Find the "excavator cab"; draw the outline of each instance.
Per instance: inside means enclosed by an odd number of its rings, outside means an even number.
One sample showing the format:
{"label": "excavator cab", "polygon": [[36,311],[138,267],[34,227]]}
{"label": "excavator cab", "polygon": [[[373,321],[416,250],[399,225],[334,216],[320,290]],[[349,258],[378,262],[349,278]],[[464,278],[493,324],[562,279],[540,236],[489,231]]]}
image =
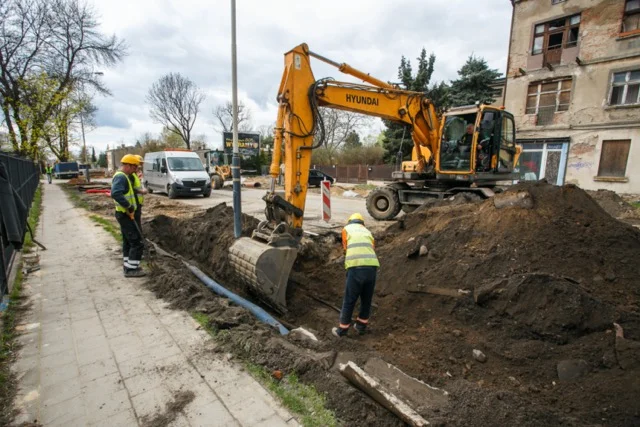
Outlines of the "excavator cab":
{"label": "excavator cab", "polygon": [[520,153],[520,147],[515,144],[515,129],[513,116],[502,109],[489,106],[478,105],[451,109],[443,116],[439,156],[437,160],[437,172],[446,176],[446,174],[457,175],[464,174],[473,175],[472,181],[481,181],[488,178],[493,179],[499,175],[512,172]]}

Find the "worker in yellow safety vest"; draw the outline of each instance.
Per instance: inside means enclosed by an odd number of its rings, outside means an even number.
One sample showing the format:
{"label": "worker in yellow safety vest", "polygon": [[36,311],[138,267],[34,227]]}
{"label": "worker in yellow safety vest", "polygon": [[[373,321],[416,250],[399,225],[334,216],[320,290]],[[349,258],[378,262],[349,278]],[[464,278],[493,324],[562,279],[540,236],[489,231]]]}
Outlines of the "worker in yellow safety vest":
{"label": "worker in yellow safety vest", "polygon": [[373,235],[364,225],[364,219],[360,213],[354,213],[349,219],[342,232],[342,241],[345,251],[345,268],[347,272],[345,291],[340,317],[340,325],[331,329],[334,336],[341,337],[346,335],[352,322],[352,316],[356,303],[360,298],[360,311],[353,328],[361,335],[365,333],[368,326],[377,273],[380,265],[375,250],[375,243]]}
{"label": "worker in yellow safety vest", "polygon": [[143,254],[144,246],[141,234],[135,220],[135,213],[137,209],[137,198],[132,183],[134,179],[130,176],[135,174],[139,164],[139,160],[135,155],[127,154],[121,160],[121,169],[114,174],[112,182],[111,196],[115,203],[115,207],[116,211],[115,215],[120,227],[123,240],[123,265],[125,277],[141,277],[146,275],[140,266],[141,259]]}
{"label": "worker in yellow safety vest", "polygon": [[45,168],[45,170],[47,177],[48,183],[50,184],[52,183],[53,167],[49,164],[47,164]]}

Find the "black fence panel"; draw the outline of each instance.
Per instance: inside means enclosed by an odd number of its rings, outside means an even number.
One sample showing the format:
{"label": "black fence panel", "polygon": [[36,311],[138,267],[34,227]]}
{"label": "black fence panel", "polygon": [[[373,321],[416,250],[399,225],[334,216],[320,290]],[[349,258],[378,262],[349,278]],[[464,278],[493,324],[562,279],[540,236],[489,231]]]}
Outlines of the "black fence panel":
{"label": "black fence panel", "polygon": [[[8,176],[8,180],[11,186],[20,197],[27,208],[27,212],[22,212],[18,209],[18,222],[23,230],[22,237],[23,242],[26,231],[26,227],[28,216],[28,211],[32,204],[35,193],[39,184],[40,168],[38,164],[31,160],[27,159],[8,153],[0,152],[0,166],[6,170]],[[7,293],[9,284],[8,279],[15,253],[15,247],[8,241],[3,214],[7,216],[9,209],[0,205],[0,249],[1,253],[0,272],[0,298]]]}

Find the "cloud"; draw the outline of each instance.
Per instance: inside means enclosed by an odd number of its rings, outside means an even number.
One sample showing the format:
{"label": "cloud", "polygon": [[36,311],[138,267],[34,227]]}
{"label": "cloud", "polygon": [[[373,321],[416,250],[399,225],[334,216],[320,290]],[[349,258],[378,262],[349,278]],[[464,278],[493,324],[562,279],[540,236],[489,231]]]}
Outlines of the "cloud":
{"label": "cloud", "polygon": [[[302,42],[307,42],[310,49],[338,62],[344,62],[383,80],[396,81],[399,62],[402,54],[414,63],[422,48],[437,55],[433,81],[454,80],[458,71],[471,53],[485,58],[491,67],[503,72],[506,63],[511,13],[511,5],[505,0],[404,0],[372,3],[366,0],[327,0],[314,4],[289,0],[243,0],[237,2],[238,95],[251,108],[255,127],[272,124],[276,118],[276,96],[283,69],[284,53]],[[113,93],[112,97],[98,99],[98,128],[92,134],[93,143],[102,148],[115,142],[133,143],[136,137],[145,132],[158,133],[162,128],[149,117],[145,96],[152,83],[169,72],[178,72],[194,81],[207,96],[193,131],[195,135],[204,134],[212,145],[218,145],[222,138],[213,126],[213,108],[231,99],[231,62],[230,13],[228,0],[113,0],[95,2],[104,31],[124,38],[129,46],[129,56],[114,68],[104,70],[104,82]],[[316,78],[333,77],[339,80],[355,81],[327,64],[314,60],[312,64]]]}
{"label": "cloud", "polygon": [[110,104],[106,104],[101,107],[99,107],[96,113],[96,125],[99,127],[108,127],[122,129],[127,129],[132,125],[127,118],[117,112],[113,110],[113,106]]}

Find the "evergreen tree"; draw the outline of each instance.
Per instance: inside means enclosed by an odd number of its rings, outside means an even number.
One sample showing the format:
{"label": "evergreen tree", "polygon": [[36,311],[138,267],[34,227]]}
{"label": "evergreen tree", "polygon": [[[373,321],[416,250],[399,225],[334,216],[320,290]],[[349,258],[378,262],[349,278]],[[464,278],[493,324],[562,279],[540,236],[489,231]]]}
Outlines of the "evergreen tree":
{"label": "evergreen tree", "polygon": [[482,58],[476,58],[472,54],[458,72],[459,78],[452,82],[450,90],[450,99],[453,106],[471,105],[478,102],[489,104],[495,101],[493,97],[493,91],[490,85],[495,79],[502,75],[498,70],[489,68],[487,62]]}
{"label": "evergreen tree", "polygon": [[353,131],[351,131],[347,136],[344,143],[344,149],[348,149],[353,148],[360,147],[362,146],[362,142],[360,141],[360,137],[357,132]]}
{"label": "evergreen tree", "polygon": [[95,147],[92,147],[92,151],[91,160],[92,164],[96,164],[97,162],[96,154],[95,151]]}
{"label": "evergreen tree", "polygon": [[[418,68],[414,77],[411,62],[402,55],[398,73],[398,78],[405,89],[426,94],[432,100],[438,111],[440,113],[449,106],[448,97],[448,87],[445,82],[435,83],[430,86],[430,82],[433,74],[436,57],[433,53],[427,57],[426,49],[423,48],[418,59]],[[385,149],[385,155],[384,160],[388,163],[396,163],[398,151],[401,151],[403,160],[409,158],[413,147],[410,128],[406,125],[397,123],[392,121],[383,120],[386,129],[383,133],[383,146]]]}

